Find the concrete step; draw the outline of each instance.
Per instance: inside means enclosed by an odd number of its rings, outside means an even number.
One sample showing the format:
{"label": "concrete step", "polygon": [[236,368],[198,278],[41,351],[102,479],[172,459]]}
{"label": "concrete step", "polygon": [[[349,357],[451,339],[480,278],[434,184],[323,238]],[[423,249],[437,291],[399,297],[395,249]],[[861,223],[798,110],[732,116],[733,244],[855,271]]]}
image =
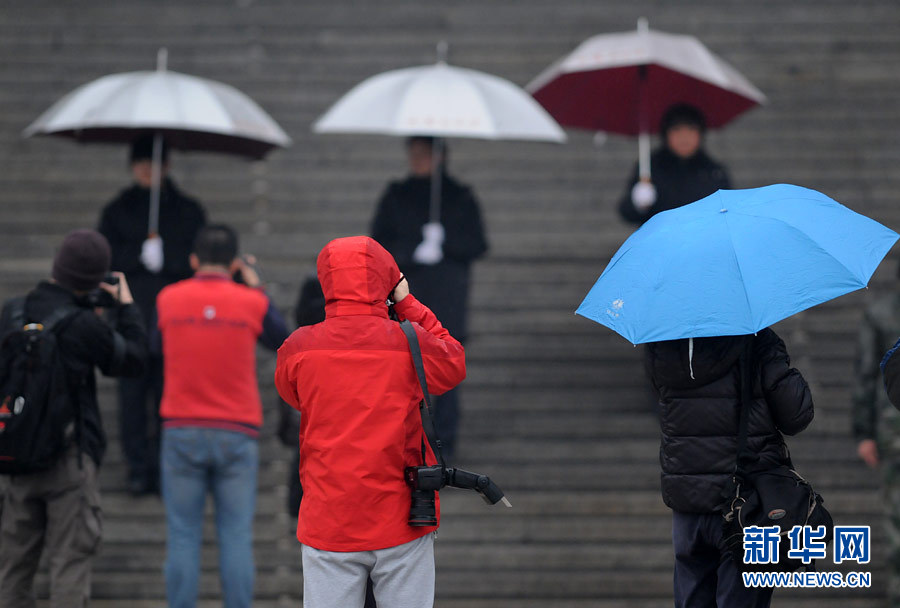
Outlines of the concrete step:
{"label": "concrete step", "polygon": [[[257,100],[294,137],[295,145],[258,164],[210,154],[173,154],[174,176],[205,203],[212,219],[235,224],[247,249],[261,257],[275,303],[288,313],[320,247],[333,237],[366,232],[380,191],[405,168],[401,141],[385,137],[313,135],[309,127],[337,98],[362,79],[387,69],[432,62],[437,39],[451,40],[451,62],[487,71],[523,84],[590,34],[633,29],[636,15],[648,15],[653,28],[696,35],[767,93],[770,103],[706,138],[711,154],[727,163],[739,188],[782,182],[811,186],[890,226],[898,226],[900,86],[892,71],[900,59],[900,5],[876,1],[809,0],[744,3],[701,0],[684,6],[643,0],[597,7],[585,2],[530,0],[432,5],[396,0],[375,4],[272,0],[262,4],[241,0],[226,10],[213,0],[152,5],[136,0],[79,2],[77,6],[37,0],[0,13],[0,133],[0,298],[23,292],[48,273],[55,247],[66,230],[94,224],[101,208],[128,180],[123,146],[86,146],[51,138],[21,140],[21,129],[66,92],[105,73],[153,68],[156,48],[169,47],[171,69],[229,82]],[[565,146],[457,140],[451,141],[451,169],[477,190],[492,244],[491,256],[474,266],[468,378],[464,386],[459,466],[488,473],[509,493],[514,509],[488,508],[472,494],[447,490],[442,497],[444,520],[437,547],[439,608],[658,608],[671,605],[670,516],[658,493],[658,424],[646,393],[641,352],[615,333],[572,313],[631,229],[620,222],[614,209],[635,160],[635,140],[611,135],[598,147],[591,133],[572,132]],[[857,326],[868,300],[896,287],[894,255],[874,277],[869,294],[851,294],[778,324],[795,363],[812,384],[818,415],[808,430],[788,442],[799,470],[822,492],[837,522],[881,526],[878,474],[858,463],[848,425]],[[112,381],[101,382],[101,405],[111,439],[101,477],[107,521],[106,544],[96,563],[93,606],[163,607],[164,512],[160,500],[126,495]],[[299,606],[302,586],[292,520],[283,510],[291,451],[275,441],[271,355],[259,360],[265,406],[255,551],[258,565],[256,607]],[[872,590],[779,590],[774,603],[805,608],[872,608],[884,602],[884,545],[877,536]],[[200,607],[220,605],[212,527],[207,522]]]}

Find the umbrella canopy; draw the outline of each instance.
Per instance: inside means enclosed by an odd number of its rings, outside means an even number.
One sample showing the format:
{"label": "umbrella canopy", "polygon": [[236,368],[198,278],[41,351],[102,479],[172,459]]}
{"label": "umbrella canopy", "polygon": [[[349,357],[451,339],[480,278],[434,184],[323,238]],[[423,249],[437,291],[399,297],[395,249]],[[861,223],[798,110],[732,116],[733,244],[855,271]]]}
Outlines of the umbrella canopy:
{"label": "umbrella canopy", "polygon": [[[439,223],[441,202],[440,198],[439,159],[442,155],[443,137],[457,137],[496,140],[518,140],[564,142],[566,135],[551,116],[523,90],[507,80],[482,72],[448,65],[445,60],[448,45],[444,41],[438,45],[439,60],[436,64],[388,71],[371,77],[358,84],[334,104],[313,126],[313,131],[319,133],[365,133],[404,136],[435,136],[429,223]],[[434,243],[427,230],[423,234],[436,260],[442,256],[438,244]]]}
{"label": "umbrella canopy", "polygon": [[320,133],[369,133],[399,136],[424,135],[439,137],[458,137],[494,140],[521,140],[563,142],[566,138],[561,128],[525,91],[508,81],[486,73],[448,65],[442,61],[436,64],[389,71],[369,78],[353,88],[332,106],[313,126],[314,131]]}
{"label": "umbrella canopy", "polygon": [[166,70],[162,64],[157,71],[142,71],[108,75],[81,86],[58,101],[24,130],[23,136],[52,135],[67,137],[83,142],[127,143],[143,132],[161,133],[172,147],[187,150],[213,151],[259,158],[274,148],[288,146],[292,141],[272,118],[251,99],[233,87],[219,82]]}
{"label": "umbrella canopy", "polygon": [[805,309],[866,286],[874,271],[898,238],[897,233],[868,218],[854,212],[817,191],[791,185],[781,184],[753,189],[719,191],[694,203],[655,215],[621,246],[576,312],[610,328],[635,344],[680,338],[751,334]]}
{"label": "umbrella canopy", "polygon": [[677,102],[696,106],[705,116],[708,127],[721,127],[752,107],[765,102],[765,95],[726,62],[712,53],[696,37],[652,31],[643,21],[636,31],[597,35],[582,42],[573,52],[557,61],[525,87],[562,126],[628,135],[638,135],[656,130],[666,109]]}
{"label": "umbrella canopy", "polygon": [[81,142],[126,143],[145,133],[154,133],[150,214],[148,225],[150,236],[154,236],[158,227],[162,143],[164,137],[170,146],[181,149],[228,153],[259,159],[275,147],[288,147],[292,141],[272,118],[247,96],[230,85],[166,70],[167,50],[159,49],[156,71],[142,71],[109,75],[83,85],[66,95],[41,115],[23,131],[23,136],[48,135],[67,137]]}

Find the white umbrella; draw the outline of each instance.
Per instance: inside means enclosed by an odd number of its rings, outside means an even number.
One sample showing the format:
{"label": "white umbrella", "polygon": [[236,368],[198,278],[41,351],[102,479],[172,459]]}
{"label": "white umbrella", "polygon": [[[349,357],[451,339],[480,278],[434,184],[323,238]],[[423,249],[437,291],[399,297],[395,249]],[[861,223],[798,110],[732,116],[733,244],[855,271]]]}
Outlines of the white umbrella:
{"label": "white umbrella", "polygon": [[398,136],[421,135],[474,138],[493,140],[521,140],[563,142],[566,138],[564,132],[549,114],[526,92],[507,80],[482,72],[448,65],[442,61],[435,64],[388,71],[369,78],[353,88],[331,107],[313,126],[314,131],[320,133],[372,133]]}
{"label": "white umbrella", "polygon": [[23,131],[23,136],[48,135],[67,137],[82,142],[126,143],[143,133],[155,133],[153,167],[153,183],[151,191],[150,231],[153,235],[157,231],[162,137],[176,149],[211,151],[260,158],[275,147],[287,147],[292,141],[272,118],[252,100],[237,89],[223,83],[166,70],[166,49],[160,49],[156,71],[141,71],[108,75],[79,87],[60,99]]}
{"label": "white umbrella", "polygon": [[440,209],[439,161],[445,136],[494,140],[524,140],[562,143],[567,137],[553,118],[525,91],[509,81],[487,73],[448,65],[445,60],[447,45],[443,42],[438,45],[439,60],[436,64],[393,70],[370,77],[357,85],[337,101],[313,126],[313,131],[319,133],[367,133],[400,136],[422,135],[435,137],[434,143],[429,224],[424,227],[425,243],[436,262],[441,258],[440,243],[430,239],[429,226],[439,225]]}
{"label": "white umbrella", "polygon": [[313,126],[315,133],[375,133],[400,136],[425,135],[435,137],[434,164],[431,185],[431,222],[437,222],[440,215],[440,192],[438,176],[438,165],[443,137],[460,137],[495,140],[506,139],[535,141],[564,142],[567,136],[553,118],[523,89],[502,78],[474,70],[447,65],[445,57],[447,51],[446,42],[438,45],[439,61],[435,64],[389,71],[368,78],[354,87],[334,104]]}

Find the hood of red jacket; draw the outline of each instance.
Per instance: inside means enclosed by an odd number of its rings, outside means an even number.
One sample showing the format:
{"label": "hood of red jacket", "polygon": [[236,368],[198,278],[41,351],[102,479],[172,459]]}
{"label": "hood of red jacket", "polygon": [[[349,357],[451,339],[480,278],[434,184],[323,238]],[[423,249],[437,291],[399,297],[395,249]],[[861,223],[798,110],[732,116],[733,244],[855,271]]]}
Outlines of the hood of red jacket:
{"label": "hood of red jacket", "polygon": [[317,260],[317,272],[326,302],[326,318],[347,315],[374,315],[388,317],[388,312],[385,300],[402,277],[394,258],[377,242],[368,236],[338,238],[327,244],[320,253]]}

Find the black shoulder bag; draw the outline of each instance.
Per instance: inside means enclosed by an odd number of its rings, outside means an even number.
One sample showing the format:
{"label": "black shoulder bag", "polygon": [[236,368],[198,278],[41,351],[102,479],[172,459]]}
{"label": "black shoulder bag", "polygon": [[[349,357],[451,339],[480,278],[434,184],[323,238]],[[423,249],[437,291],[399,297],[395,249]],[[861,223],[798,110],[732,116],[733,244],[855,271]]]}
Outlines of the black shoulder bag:
{"label": "black shoulder bag", "polygon": [[[749,411],[753,402],[754,370],[752,340],[748,340],[740,359],[740,406],[736,464],[732,482],[726,488],[727,499],[723,506],[723,543],[741,571],[793,571],[803,568],[809,571],[815,571],[815,563],[804,564],[800,559],[789,559],[787,554],[791,547],[788,534],[794,526],[826,526],[826,537],[817,541],[828,543],[833,535],[833,519],[823,504],[823,498],[795,471],[791,462],[773,468],[763,469],[754,466],[759,457],[747,449],[747,442]],[[777,562],[768,564],[745,564],[744,528],[751,526],[766,527],[779,526],[779,537]]]}

